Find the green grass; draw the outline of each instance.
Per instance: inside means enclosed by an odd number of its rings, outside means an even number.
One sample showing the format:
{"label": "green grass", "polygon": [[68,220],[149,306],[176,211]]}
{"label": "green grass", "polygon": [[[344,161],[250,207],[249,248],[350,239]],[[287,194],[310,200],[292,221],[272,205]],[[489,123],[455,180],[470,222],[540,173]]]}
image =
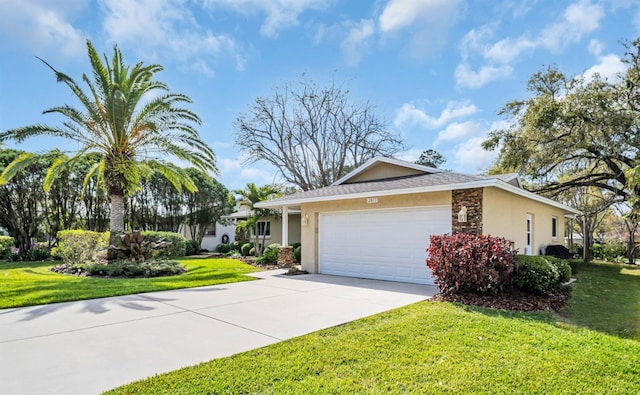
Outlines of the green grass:
{"label": "green grass", "polygon": [[258,270],[254,267],[233,259],[186,258],[177,260],[187,268],[187,273],[177,276],[150,278],[114,279],[79,277],[55,273],[48,270],[57,262],[36,262],[0,263],[0,308],[8,308],[96,298],[202,286],[251,280],[246,274]]}
{"label": "green grass", "polygon": [[640,278],[636,268],[610,265],[588,265],[580,268],[572,302],[559,323],[557,315],[549,313],[518,313],[439,302],[423,302],[244,353],[153,377],[112,390],[109,394],[228,394],[245,393],[276,394],[388,394],[436,394],[463,393],[486,394],[625,394],[640,393],[640,342],[637,333]]}
{"label": "green grass", "polygon": [[578,266],[578,280],[574,285],[574,290],[567,309],[560,314],[562,321],[621,337],[634,339],[640,341],[640,266],[600,263]]}
{"label": "green grass", "polygon": [[403,308],[252,351],[164,374],[112,390],[109,394],[206,394],[221,393],[307,394],[406,393],[415,394],[450,393],[497,394],[503,393],[586,394],[640,393],[640,343],[582,329],[557,327],[549,314],[528,314],[501,312],[482,308],[472,308],[437,302],[423,302]]}

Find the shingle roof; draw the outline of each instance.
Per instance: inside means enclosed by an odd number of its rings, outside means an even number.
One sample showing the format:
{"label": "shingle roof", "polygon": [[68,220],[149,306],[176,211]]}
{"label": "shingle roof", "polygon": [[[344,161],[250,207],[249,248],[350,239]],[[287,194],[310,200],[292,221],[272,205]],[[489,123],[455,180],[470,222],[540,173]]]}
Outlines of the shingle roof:
{"label": "shingle roof", "polygon": [[[287,207],[294,208],[304,203],[368,197],[397,195],[473,188],[496,187],[515,194],[562,209],[569,214],[581,214],[580,211],[523,189],[519,182],[512,183],[513,180],[518,180],[515,174],[491,176],[477,176],[429,168],[407,163],[390,158],[373,158],[365,164],[330,186],[314,190],[297,193],[270,200],[257,203],[255,207],[270,208]],[[354,175],[379,162],[384,162],[415,169],[424,170],[423,174],[361,182],[348,182]]]}
{"label": "shingle roof", "polygon": [[467,175],[453,172],[442,172],[440,173],[408,176],[390,179],[352,183],[347,183],[339,185],[334,185],[314,190],[297,193],[268,201],[271,203],[285,203],[289,201],[294,201],[312,199],[327,197],[334,197],[338,198],[344,195],[348,195],[373,192],[392,191],[399,191],[409,189],[431,187],[442,185],[463,184],[485,180],[485,177]]}

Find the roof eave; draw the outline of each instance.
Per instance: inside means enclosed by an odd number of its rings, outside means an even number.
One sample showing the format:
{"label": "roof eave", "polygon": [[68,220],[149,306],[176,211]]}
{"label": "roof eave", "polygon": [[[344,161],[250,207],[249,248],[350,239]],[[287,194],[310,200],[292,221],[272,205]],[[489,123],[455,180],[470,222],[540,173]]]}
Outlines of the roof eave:
{"label": "roof eave", "polygon": [[375,191],[371,191],[338,195],[323,196],[310,198],[304,198],[285,200],[279,200],[263,201],[256,204],[255,207],[262,208],[275,208],[287,206],[298,206],[305,203],[312,203],[360,198],[413,194],[417,193],[436,192],[458,189],[464,189],[488,187],[496,187],[515,194],[561,209],[568,213],[581,216],[582,212],[558,202],[514,186],[501,180],[495,179],[487,179],[483,180],[470,182],[439,185],[424,187]]}

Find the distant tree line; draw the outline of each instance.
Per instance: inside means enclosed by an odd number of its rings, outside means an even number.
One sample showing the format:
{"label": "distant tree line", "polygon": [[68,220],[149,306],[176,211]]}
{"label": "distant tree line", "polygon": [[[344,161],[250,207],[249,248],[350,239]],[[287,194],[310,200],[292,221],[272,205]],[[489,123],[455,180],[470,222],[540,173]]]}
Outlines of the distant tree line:
{"label": "distant tree line", "polygon": [[[5,185],[0,186],[0,225],[14,238],[16,247],[22,252],[31,251],[34,241],[46,241],[53,246],[58,231],[69,229],[83,229],[102,232],[109,230],[109,197],[97,177],[86,177],[91,167],[100,160],[97,155],[80,158],[71,171],[66,170],[55,180],[47,193],[42,186],[53,161],[62,153],[53,150],[50,155],[41,155],[39,159],[20,171]],[[229,214],[234,207],[228,198],[229,192],[222,184],[198,169],[188,167],[186,171],[198,188],[197,192],[177,191],[167,179],[157,172],[153,172],[144,177],[133,195],[125,200],[125,225],[130,229],[169,231],[177,232],[182,224],[190,225],[191,238],[201,243],[207,227],[221,221],[222,216]],[[0,173],[24,151],[0,148]]]}

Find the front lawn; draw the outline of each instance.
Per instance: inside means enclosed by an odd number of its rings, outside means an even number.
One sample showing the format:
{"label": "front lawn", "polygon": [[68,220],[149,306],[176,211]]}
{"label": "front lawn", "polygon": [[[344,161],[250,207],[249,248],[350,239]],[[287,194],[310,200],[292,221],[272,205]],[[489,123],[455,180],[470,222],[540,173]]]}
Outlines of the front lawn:
{"label": "front lawn", "polygon": [[[112,390],[109,394],[168,394],[241,393],[307,394],[398,393],[431,394],[435,393],[620,394],[640,393],[640,337],[628,335],[637,331],[640,279],[636,268],[610,265],[581,266],[574,292],[575,301],[563,313],[562,323],[553,313],[519,313],[440,302],[423,302],[255,350],[157,376]],[[627,304],[627,307],[610,310],[612,305]]]}
{"label": "front lawn", "polygon": [[403,393],[417,394],[450,393],[496,394],[505,393],[576,394],[623,394],[640,393],[640,343],[584,329],[564,329],[555,325],[548,313],[514,313],[440,302],[423,302],[406,307],[255,350],[161,375],[112,390],[109,394],[171,394],[238,393],[307,394]]}
{"label": "front lawn", "polygon": [[625,338],[635,339],[640,342],[640,266],[634,266],[617,264],[598,263],[578,266],[578,280],[574,285],[574,290],[567,309],[561,312],[561,320],[568,323],[585,327]]}
{"label": "front lawn", "polygon": [[187,268],[187,272],[177,276],[148,278],[119,279],[80,277],[55,273],[48,270],[57,262],[34,262],[0,263],[0,308],[8,308],[96,298],[202,286],[252,280],[253,278],[244,274],[257,271],[255,267],[233,259],[187,258],[177,260]]}

